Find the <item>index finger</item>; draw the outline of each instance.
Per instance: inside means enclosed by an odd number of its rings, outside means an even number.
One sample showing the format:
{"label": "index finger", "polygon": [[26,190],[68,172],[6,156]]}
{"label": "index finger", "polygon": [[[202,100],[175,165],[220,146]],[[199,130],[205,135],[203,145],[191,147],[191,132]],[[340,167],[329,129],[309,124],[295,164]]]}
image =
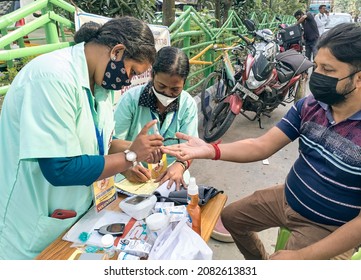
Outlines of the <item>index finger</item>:
{"label": "index finger", "polygon": [[184,140],[189,141],[192,137],[186,134],[179,132],[178,132],[175,134],[178,139],[180,139]]}
{"label": "index finger", "polygon": [[155,120],[153,120],[147,123],[142,129],[139,133],[140,134],[146,135],[147,134],[149,129],[155,124],[157,123],[157,122],[156,118]]}

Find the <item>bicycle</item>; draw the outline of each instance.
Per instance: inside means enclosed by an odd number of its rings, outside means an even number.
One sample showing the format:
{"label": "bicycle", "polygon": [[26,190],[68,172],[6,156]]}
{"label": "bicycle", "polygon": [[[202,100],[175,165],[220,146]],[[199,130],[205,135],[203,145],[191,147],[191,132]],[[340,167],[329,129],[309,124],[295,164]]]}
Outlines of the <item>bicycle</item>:
{"label": "bicycle", "polygon": [[[246,54],[244,52],[244,46],[240,45],[232,46],[227,46],[215,44],[213,46],[213,51],[217,52],[221,51],[221,54],[213,62],[221,61],[220,68],[211,73],[205,80],[202,85],[201,98],[201,109],[206,122],[210,117],[217,104],[226,96],[235,85],[237,80],[241,77],[243,61]],[[233,56],[231,60],[231,58],[227,52],[231,51]]]}

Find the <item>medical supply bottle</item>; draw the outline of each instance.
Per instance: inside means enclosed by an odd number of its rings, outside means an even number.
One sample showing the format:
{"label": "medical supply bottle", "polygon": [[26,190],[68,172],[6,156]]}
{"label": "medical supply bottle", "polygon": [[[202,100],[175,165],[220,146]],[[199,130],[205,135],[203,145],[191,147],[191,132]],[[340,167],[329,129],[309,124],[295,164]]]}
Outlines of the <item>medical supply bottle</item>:
{"label": "medical supply bottle", "polygon": [[105,254],[107,254],[109,259],[111,259],[115,254],[114,239],[112,235],[110,234],[105,234],[101,239],[102,244],[104,251]]}
{"label": "medical supply bottle", "polygon": [[192,229],[200,235],[201,235],[201,210],[199,205],[198,204],[199,198],[198,193],[199,195],[198,187],[196,183],[196,179],[193,177],[191,177],[189,182],[187,194],[188,205],[187,206],[187,211],[190,217],[191,222],[192,226]]}

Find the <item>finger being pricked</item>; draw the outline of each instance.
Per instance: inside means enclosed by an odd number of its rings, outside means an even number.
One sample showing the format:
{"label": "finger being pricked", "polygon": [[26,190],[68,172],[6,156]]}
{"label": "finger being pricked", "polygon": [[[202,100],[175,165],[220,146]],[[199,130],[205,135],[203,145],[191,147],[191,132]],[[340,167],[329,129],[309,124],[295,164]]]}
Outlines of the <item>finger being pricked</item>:
{"label": "finger being pricked", "polygon": [[164,153],[177,158],[179,160],[185,161],[186,160],[191,159],[191,157],[186,153],[185,152],[185,148],[186,148],[185,144],[176,144],[174,145],[161,147],[161,151]]}

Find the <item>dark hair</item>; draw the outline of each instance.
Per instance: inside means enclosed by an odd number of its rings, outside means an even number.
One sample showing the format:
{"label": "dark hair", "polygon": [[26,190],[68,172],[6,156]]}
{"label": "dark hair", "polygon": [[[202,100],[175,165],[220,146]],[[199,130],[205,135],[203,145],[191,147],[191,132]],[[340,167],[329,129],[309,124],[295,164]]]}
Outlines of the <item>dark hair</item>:
{"label": "dark hair", "polygon": [[162,48],[157,52],[156,57],[155,63],[153,64],[152,69],[153,73],[152,74],[153,76],[159,72],[168,74],[173,75],[177,75],[181,77],[185,80],[188,76],[190,69],[188,56],[181,49],[174,47],[167,46]]}
{"label": "dark hair", "polygon": [[294,13],[294,17],[301,16],[305,14],[301,11],[301,10],[298,10]]}
{"label": "dark hair", "polygon": [[107,46],[111,48],[118,44],[123,44],[126,49],[124,53],[125,57],[135,60],[139,62],[147,61],[152,64],[154,63],[156,53],[154,36],[148,25],[142,21],[132,17],[128,16],[124,17],[112,19],[101,25],[94,22],[90,22],[83,24],[79,30],[75,33],[74,38],[75,43],[83,42],[87,43],[91,42]]}
{"label": "dark hair", "polygon": [[323,4],[319,6],[319,10],[320,10],[324,7],[325,7],[327,6]]}
{"label": "dark hair", "polygon": [[336,59],[342,62],[350,64],[353,68],[361,70],[361,25],[357,23],[341,23],[322,35],[319,40],[317,46],[318,49],[323,48],[327,48],[332,54]]}

